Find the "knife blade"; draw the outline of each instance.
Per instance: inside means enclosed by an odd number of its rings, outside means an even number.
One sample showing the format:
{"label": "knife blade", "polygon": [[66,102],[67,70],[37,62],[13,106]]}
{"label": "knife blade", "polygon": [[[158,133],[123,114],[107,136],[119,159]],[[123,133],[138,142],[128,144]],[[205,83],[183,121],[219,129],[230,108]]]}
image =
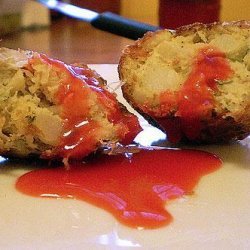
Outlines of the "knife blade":
{"label": "knife blade", "polygon": [[55,0],[36,0],[50,9],[61,13],[72,18],[74,18],[90,23],[94,27],[98,29],[131,39],[136,40],[142,37],[146,32],[151,31],[155,31],[161,28],[156,26],[155,26],[133,20],[131,19],[125,18],[119,15],[109,12],[98,13],[94,11],[75,6],[67,3],[62,2]]}

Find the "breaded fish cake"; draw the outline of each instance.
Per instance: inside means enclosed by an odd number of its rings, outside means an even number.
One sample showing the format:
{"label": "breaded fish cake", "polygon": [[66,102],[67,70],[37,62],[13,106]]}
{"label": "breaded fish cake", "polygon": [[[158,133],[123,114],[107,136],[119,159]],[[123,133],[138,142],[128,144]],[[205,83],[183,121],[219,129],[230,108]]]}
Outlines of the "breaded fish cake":
{"label": "breaded fish cake", "polygon": [[250,134],[250,21],[239,21],[226,23],[215,23],[207,25],[198,23],[182,27],[175,32],[164,30],[148,33],[123,51],[118,68],[120,77],[123,84],[122,88],[124,96],[134,108],[143,114],[155,119],[167,132],[169,138],[171,142],[187,141],[202,143],[208,143],[227,142],[231,140],[243,139]]}
{"label": "breaded fish cake", "polygon": [[117,102],[115,94],[108,92],[105,86],[106,82],[94,71],[89,68],[85,65],[67,65],[60,61],[51,59],[44,55],[34,52],[29,51],[13,50],[5,48],[0,48],[0,153],[6,156],[15,156],[26,157],[32,155],[37,155],[47,159],[62,158],[66,161],[69,159],[80,159],[95,151],[101,146],[103,142],[130,142],[141,129],[136,116],[128,112],[122,105]]}

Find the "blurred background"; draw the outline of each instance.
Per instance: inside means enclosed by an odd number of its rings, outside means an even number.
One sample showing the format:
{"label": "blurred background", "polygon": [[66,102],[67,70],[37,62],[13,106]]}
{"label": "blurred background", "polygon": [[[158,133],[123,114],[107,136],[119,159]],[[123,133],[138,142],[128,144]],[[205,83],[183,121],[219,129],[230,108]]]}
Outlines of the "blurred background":
{"label": "blurred background", "polygon": [[[19,48],[33,50],[47,54],[52,57],[62,60],[68,63],[76,62],[93,63],[118,63],[122,49],[133,42],[132,40],[114,35],[94,28],[90,25],[86,23],[68,18],[48,9],[35,1],[27,0],[0,0],[0,46],[9,47],[15,49]],[[182,25],[199,21],[207,23],[215,21],[250,20],[250,4],[249,0],[239,0],[235,1],[227,0],[124,0],[65,0],[66,2],[100,12],[110,11],[129,18],[154,25],[159,25],[165,28],[175,28]]]}

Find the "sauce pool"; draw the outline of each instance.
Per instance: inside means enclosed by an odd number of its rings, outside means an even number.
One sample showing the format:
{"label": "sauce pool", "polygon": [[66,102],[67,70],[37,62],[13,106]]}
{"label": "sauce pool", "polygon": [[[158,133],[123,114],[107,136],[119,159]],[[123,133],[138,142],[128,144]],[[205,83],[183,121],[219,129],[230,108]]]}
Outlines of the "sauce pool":
{"label": "sauce pool", "polygon": [[29,172],[20,177],[16,183],[16,189],[25,194],[37,197],[48,197],[71,198],[82,200],[104,209],[112,214],[117,220],[123,224],[133,228],[142,228],[149,229],[158,228],[169,224],[173,219],[172,215],[165,209],[168,201],[187,195],[192,194],[201,177],[210,173],[218,169],[221,165],[221,160],[216,156],[207,152],[192,150],[183,150],[163,149],[161,150],[143,150],[129,157],[123,155],[109,156],[105,155],[85,163],[78,163],[70,166],[69,171],[63,167],[40,169]]}

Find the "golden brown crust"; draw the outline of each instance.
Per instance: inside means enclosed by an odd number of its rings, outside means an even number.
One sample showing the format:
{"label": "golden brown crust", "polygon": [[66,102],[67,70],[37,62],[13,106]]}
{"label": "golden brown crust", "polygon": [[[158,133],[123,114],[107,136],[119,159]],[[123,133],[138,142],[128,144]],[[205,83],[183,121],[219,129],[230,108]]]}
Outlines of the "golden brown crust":
{"label": "golden brown crust", "polygon": [[204,125],[200,133],[200,136],[195,139],[194,142],[201,143],[223,143],[235,140],[241,140],[248,136],[250,132],[249,127],[249,119],[246,123],[239,120],[237,121],[232,117],[228,116],[224,118],[220,115],[215,114],[215,116],[206,121],[203,121]]}
{"label": "golden brown crust", "polygon": [[224,22],[216,22],[208,24],[198,23],[198,22],[196,23],[184,26],[181,27],[176,30],[175,35],[177,36],[184,35],[188,35],[191,33],[198,32],[196,31],[203,30],[210,30],[216,28],[220,29],[223,28],[223,29],[233,27],[238,27],[242,29],[249,29],[250,27],[250,21],[246,20],[238,20],[240,21]]}

